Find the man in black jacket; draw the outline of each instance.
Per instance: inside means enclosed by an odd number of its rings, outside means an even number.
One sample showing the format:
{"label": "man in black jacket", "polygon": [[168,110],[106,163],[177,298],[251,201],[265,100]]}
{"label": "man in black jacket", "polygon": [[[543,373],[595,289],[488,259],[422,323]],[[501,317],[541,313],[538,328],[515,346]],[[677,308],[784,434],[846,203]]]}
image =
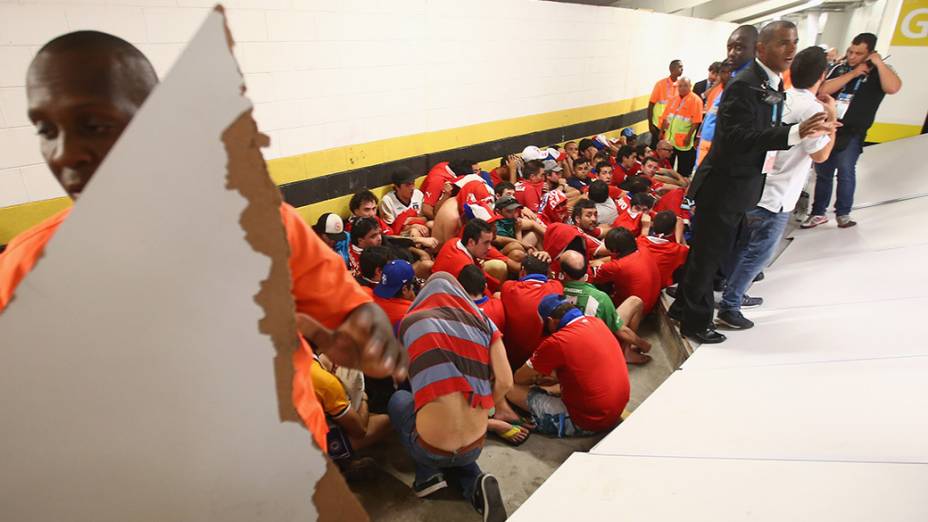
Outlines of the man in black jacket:
{"label": "man in black jacket", "polygon": [[739,74],[725,89],[718,111],[718,125],[712,146],[694,178],[688,195],[695,199],[694,234],[684,280],[670,315],[681,319],[681,333],[701,343],[717,343],[725,341],[725,336],[715,331],[712,323],[714,306],[713,279],[723,259],[729,252],[745,212],[756,205],[762,193],[765,177],[763,173],[767,163],[772,167],[774,151],[787,149],[805,137],[823,135],[835,125],[827,122],[825,113],[820,113],[795,126],[782,126],[783,89],[779,74],[789,68],[797,47],[798,39],[795,24],[785,21],[769,23],[761,30],[757,44],[756,61]]}

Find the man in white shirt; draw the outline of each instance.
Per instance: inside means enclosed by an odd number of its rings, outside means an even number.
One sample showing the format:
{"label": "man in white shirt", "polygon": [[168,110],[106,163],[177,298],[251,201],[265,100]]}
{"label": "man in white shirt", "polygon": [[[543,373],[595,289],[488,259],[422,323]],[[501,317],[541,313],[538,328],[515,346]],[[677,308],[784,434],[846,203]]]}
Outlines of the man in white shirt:
{"label": "man in white shirt", "polygon": [[[736,255],[727,286],[723,294],[717,319],[720,324],[735,329],[750,329],[754,323],[744,317],[740,311],[748,288],[754,279],[770,261],[783,234],[790,215],[797,203],[813,162],[819,163],[827,159],[835,142],[833,131],[827,135],[805,138],[788,150],[777,152],[771,168],[767,174],[762,196],[756,207],[746,212],[745,223],[749,235],[746,242]],[[796,55],[790,67],[793,88],[787,91],[783,117],[783,124],[798,123],[824,110],[830,122],[836,119],[834,100],[826,95],[822,97],[823,103],[816,98],[816,93],[824,79],[827,68],[826,52],[818,47],[809,47]]]}
{"label": "man in white shirt", "polygon": [[422,215],[422,210],[424,195],[419,189],[415,188],[415,175],[406,168],[401,168],[391,173],[391,180],[393,184],[393,190],[387,193],[383,198],[380,205],[380,213],[383,221],[391,227],[394,235],[402,235],[418,237],[426,237],[430,235],[426,220]]}

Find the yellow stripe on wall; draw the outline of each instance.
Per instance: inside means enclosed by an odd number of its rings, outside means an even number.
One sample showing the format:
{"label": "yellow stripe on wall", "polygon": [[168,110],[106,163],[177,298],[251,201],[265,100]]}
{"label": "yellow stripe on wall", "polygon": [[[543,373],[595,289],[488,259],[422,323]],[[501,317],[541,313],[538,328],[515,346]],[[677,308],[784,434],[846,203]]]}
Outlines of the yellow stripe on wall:
{"label": "yellow stripe on wall", "polygon": [[366,143],[329,149],[268,161],[268,170],[277,185],[310,179],[338,172],[356,169],[439,151],[453,149],[500,139],[615,116],[647,107],[648,95],[618,101],[521,117],[393,138]]}
{"label": "yellow stripe on wall", "polygon": [[865,141],[873,143],[881,143],[905,138],[915,136],[921,134],[922,127],[918,125],[899,124],[889,123],[881,123],[877,122],[872,125],[867,134]]}
{"label": "yellow stripe on wall", "polygon": [[[266,161],[272,180],[279,185],[440,151],[453,149],[554,128],[606,118],[642,109],[648,105],[648,95],[618,101],[437,131],[399,137],[319,151]],[[57,198],[8,207],[0,208],[0,245],[7,243],[19,233],[71,204],[70,198]],[[296,209],[311,224],[324,212],[334,212],[346,216],[350,194]],[[480,161],[482,169],[489,170],[499,165],[500,157]],[[646,120],[631,126],[638,134],[647,131]],[[382,197],[390,186],[371,188],[378,197]],[[616,137],[621,129],[605,133],[610,137]],[[536,144],[542,146],[552,144]]]}
{"label": "yellow stripe on wall", "polygon": [[6,244],[18,234],[72,204],[72,200],[66,197],[52,199],[0,208],[0,244]]}
{"label": "yellow stripe on wall", "polygon": [[[352,195],[343,196],[301,207],[296,209],[307,223],[314,224],[323,213],[330,212],[335,213],[343,217],[348,215],[348,204]],[[498,166],[501,158],[495,158],[480,162],[481,168],[488,171]],[[648,131],[647,119],[630,126],[638,135]],[[379,198],[382,198],[392,187],[388,185],[369,189]],[[614,139],[619,136],[622,129],[617,129],[603,134]],[[418,178],[417,183],[421,185],[423,177]],[[522,151],[512,151],[516,153]]]}

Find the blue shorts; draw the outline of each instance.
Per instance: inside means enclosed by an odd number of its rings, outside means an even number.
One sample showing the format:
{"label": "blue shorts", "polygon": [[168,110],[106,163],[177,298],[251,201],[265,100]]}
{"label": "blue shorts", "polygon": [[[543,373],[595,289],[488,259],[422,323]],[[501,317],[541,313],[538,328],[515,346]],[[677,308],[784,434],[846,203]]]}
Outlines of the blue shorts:
{"label": "blue shorts", "polygon": [[594,432],[588,432],[574,425],[561,398],[549,394],[541,388],[531,387],[528,393],[527,402],[535,423],[537,432],[562,438],[566,437],[590,435]]}

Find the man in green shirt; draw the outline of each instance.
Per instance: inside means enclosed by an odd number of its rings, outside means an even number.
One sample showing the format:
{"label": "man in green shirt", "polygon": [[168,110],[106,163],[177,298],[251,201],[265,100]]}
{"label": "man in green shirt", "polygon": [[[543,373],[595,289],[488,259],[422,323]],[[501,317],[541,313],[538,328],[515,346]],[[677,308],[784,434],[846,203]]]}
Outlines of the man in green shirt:
{"label": "man in green shirt", "polygon": [[610,296],[586,281],[587,277],[587,261],[584,255],[572,250],[567,250],[559,258],[564,278],[563,284],[565,297],[588,316],[599,317],[613,333],[623,346],[626,362],[630,364],[644,364],[652,360],[645,352],[650,351],[650,344],[635,333],[642,318],[643,306],[642,299],[632,295],[616,308]]}

